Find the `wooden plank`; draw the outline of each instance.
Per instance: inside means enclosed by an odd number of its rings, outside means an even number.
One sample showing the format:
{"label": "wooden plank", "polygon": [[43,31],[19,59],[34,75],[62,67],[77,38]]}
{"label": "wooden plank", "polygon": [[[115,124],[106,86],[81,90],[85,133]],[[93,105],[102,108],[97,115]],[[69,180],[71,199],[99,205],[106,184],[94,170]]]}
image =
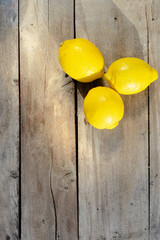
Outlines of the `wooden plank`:
{"label": "wooden plank", "polygon": [[[149,89],[150,97],[149,95],[150,105],[150,234],[150,240],[156,240],[160,239],[160,112],[159,108],[160,102],[160,94],[159,96],[160,88],[160,83],[158,79],[157,81],[152,84]],[[148,29],[149,51],[149,61],[152,66],[158,70],[160,77],[160,58],[159,54],[160,46],[160,2],[157,0],[153,1],[149,1],[149,4],[147,5],[148,23]]]}
{"label": "wooden plank", "polygon": [[[123,96],[125,107],[125,114],[123,119],[115,130],[99,130],[95,129],[88,124],[84,118],[83,109],[83,100],[89,88],[95,85],[104,83],[98,82],[97,83],[83,85],[78,83],[78,120],[79,124],[78,128],[79,156],[79,210],[80,240],[92,239],[90,240],[131,239],[145,240],[148,239],[148,97],[147,90],[139,94],[130,96]],[[76,38],[81,37],[86,38],[98,46],[104,56],[107,67],[114,61],[120,58],[129,56],[141,58],[147,61],[147,30],[145,6],[145,0],[142,1],[136,0],[132,3],[126,0],[120,1],[102,0],[98,1],[84,0],[76,0]]]}
{"label": "wooden plank", "polygon": [[60,42],[73,37],[73,1],[61,1],[57,0],[51,1],[45,0],[31,1],[21,0],[20,7],[21,14],[20,18],[21,40],[21,95],[22,117],[22,239],[25,240],[31,239],[36,240],[54,240],[52,239],[61,240],[77,239],[77,209],[76,186],[75,126],[74,99],[74,85],[70,78],[66,77],[58,62],[58,50]]}
{"label": "wooden plank", "polygon": [[18,191],[18,179],[19,157],[19,151],[18,153],[19,145],[19,98],[18,75],[18,0],[0,0],[0,239],[18,239],[18,224],[19,220],[18,213],[18,204],[19,200]]}

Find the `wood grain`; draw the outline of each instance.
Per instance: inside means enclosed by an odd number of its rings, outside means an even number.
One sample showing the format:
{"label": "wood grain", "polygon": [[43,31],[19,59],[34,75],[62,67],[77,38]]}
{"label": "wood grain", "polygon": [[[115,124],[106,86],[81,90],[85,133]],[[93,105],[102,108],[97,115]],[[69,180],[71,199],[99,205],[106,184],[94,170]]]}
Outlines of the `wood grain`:
{"label": "wood grain", "polygon": [[[22,139],[21,144],[22,170],[21,174],[22,198],[22,240],[45,240],[108,240],[117,239],[160,240],[160,128],[159,123],[160,115],[159,106],[160,98],[159,94],[160,90],[159,80],[151,85],[148,90],[134,96],[123,96],[125,107],[125,116],[116,129],[103,131],[92,128],[85,119],[83,112],[83,101],[89,89],[97,85],[108,85],[100,80],[90,84],[78,84],[78,132],[79,208],[79,237],[78,239],[76,169],[75,122],[75,93],[73,81],[65,75],[58,63],[58,49],[61,41],[74,37],[74,1],[50,0],[20,0],[20,53],[21,87],[21,127]],[[107,67],[118,58],[129,56],[137,57],[147,61],[160,72],[159,48],[160,44],[160,4],[158,0],[127,1],[109,0],[92,1],[88,0],[76,0],[75,18],[76,36],[88,39],[98,46],[104,56]],[[19,215],[18,211],[19,203],[18,189],[19,179],[19,90],[18,67],[18,0],[0,0],[0,143],[0,240],[19,240]]]}
{"label": "wood grain", "polygon": [[36,240],[68,240],[77,240],[77,215],[76,182],[76,165],[75,142],[74,84],[69,77],[66,77],[58,62],[58,50],[60,42],[73,37],[73,0],[66,1],[58,0],[50,1],[46,0],[30,1],[22,0],[20,3],[20,10],[21,14],[20,19],[21,53],[21,84],[22,128],[22,239],[27,240],[31,239]]}
{"label": "wood grain", "polygon": [[[100,81],[93,84],[84,85],[78,84],[78,133],[79,182],[79,210],[80,240],[91,239],[89,240],[133,239],[144,240],[148,239],[148,97],[147,90],[139,94],[131,96],[123,96],[125,107],[125,114],[123,119],[115,130],[99,130],[95,129],[86,122],[83,112],[83,103],[84,97],[89,89],[98,84],[105,84]],[[114,61],[120,58],[129,56],[141,58],[147,61],[147,29],[145,1],[134,1],[134,3],[126,0],[122,1],[114,0],[115,1],[107,0],[94,1],[88,0],[76,0],[76,37],[81,37],[86,38],[98,46],[104,56],[107,67]]]}
{"label": "wood grain", "polygon": [[18,213],[18,204],[19,200],[18,193],[18,179],[19,157],[19,98],[18,75],[18,8],[18,0],[5,0],[7,1],[0,0],[0,239],[11,239],[15,240],[18,239],[18,224],[19,220]]}
{"label": "wood grain", "polygon": [[[160,101],[160,83],[158,79],[157,81],[152,84],[149,89],[150,97],[149,95],[150,105],[150,240],[160,240],[160,107],[159,109]],[[160,57],[159,53],[160,47],[160,2],[158,1],[149,1],[147,6],[148,26],[149,53],[149,59],[150,65],[157,69],[160,76]]]}

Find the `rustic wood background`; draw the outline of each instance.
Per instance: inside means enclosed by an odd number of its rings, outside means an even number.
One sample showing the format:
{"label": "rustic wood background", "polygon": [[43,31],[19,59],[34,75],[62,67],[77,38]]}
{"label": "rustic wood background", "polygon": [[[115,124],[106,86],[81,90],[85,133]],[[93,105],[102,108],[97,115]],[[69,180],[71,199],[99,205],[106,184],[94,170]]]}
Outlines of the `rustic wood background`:
{"label": "rustic wood background", "polygon": [[148,240],[160,240],[160,85],[159,81],[154,82],[148,89],[139,94],[131,96],[123,96],[125,107],[125,113],[124,118],[115,130],[97,130],[87,124],[82,110],[83,100],[88,90],[95,85],[104,83],[100,80],[90,84],[84,84],[76,83],[66,75],[61,68],[58,61],[58,49],[61,42],[67,39],[83,37],[91,41],[103,52],[107,68],[116,59],[132,56],[143,59],[160,71],[160,0],[26,0],[0,0],[0,240],[112,240],[125,240],[129,239]]}

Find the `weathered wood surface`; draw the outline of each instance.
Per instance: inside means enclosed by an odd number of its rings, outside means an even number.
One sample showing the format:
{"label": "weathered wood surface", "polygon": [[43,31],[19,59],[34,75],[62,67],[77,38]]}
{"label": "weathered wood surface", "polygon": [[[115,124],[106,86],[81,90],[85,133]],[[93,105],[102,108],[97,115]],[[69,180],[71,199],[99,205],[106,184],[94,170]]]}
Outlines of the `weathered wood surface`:
{"label": "weathered wood surface", "polygon": [[21,102],[22,124],[22,225],[22,239],[27,240],[31,239],[36,240],[66,240],[77,239],[77,204],[76,181],[75,130],[75,115],[74,110],[75,106],[74,99],[74,83],[69,77],[65,77],[65,74],[59,65],[58,58],[58,49],[61,42],[68,38],[73,38],[73,0],[65,1],[56,0],[50,1],[46,0],[30,1],[22,0],[20,3],[20,19],[21,55]]}
{"label": "weathered wood surface", "polygon": [[19,202],[18,193],[18,179],[19,157],[18,146],[19,148],[19,108],[18,73],[18,4],[18,0],[11,0],[0,0],[0,239],[4,240],[7,239],[18,239],[18,200]]}
{"label": "weathered wood surface", "polygon": [[[0,240],[17,240],[21,236],[21,240],[108,240],[117,239],[160,240],[160,141],[159,80],[151,85],[148,90],[134,96],[123,96],[125,107],[125,116],[116,129],[112,130],[97,130],[90,126],[84,118],[83,109],[83,100],[89,89],[98,84],[107,85],[100,80],[90,84],[77,84],[78,109],[74,109],[76,105],[75,87],[73,81],[65,75],[58,62],[58,49],[61,41],[75,37],[83,37],[97,45],[105,57],[106,67],[120,57],[133,56],[143,59],[160,71],[159,62],[160,36],[160,4],[158,0],[137,0],[133,1],[103,0],[96,1],[86,0],[70,0],[66,1],[58,0],[23,0],[19,1],[19,14],[20,52],[18,52],[18,0],[0,0],[0,144]],[[20,68],[21,86],[20,90],[21,102],[21,136],[19,136],[19,104],[18,53],[20,56]],[[76,179],[76,141],[75,132],[78,129],[78,178]],[[19,174],[19,153],[21,157],[21,195],[18,194]],[[78,110],[78,128],[75,129],[75,114]],[[21,155],[19,151],[19,137],[21,137]],[[79,189],[78,196],[77,193],[77,180]],[[75,20],[74,17],[74,2],[75,4]],[[19,201],[21,196],[21,206]],[[21,213],[17,210],[21,208]]]}
{"label": "weathered wood surface", "polygon": [[[160,84],[159,80],[152,84],[149,89],[150,95],[149,99],[150,101],[150,160],[150,240],[160,240],[160,93]],[[160,2],[158,1],[150,1],[147,7],[148,20],[148,24],[149,56],[149,60],[150,64],[156,68],[159,72],[160,77],[160,30],[159,32],[160,26]]]}
{"label": "weathered wood surface", "polygon": [[[84,97],[88,91],[84,90],[84,85],[78,84],[78,137],[79,181],[79,225],[80,239],[83,240],[89,239],[93,240],[130,239],[148,240],[148,135],[148,97],[147,90],[139,94],[132,96],[123,96],[125,107],[125,114],[123,119],[115,130],[97,130],[87,124],[82,110]],[[137,0],[131,3],[130,1],[112,1],[110,0],[106,1],[76,0],[76,38],[81,37],[86,38],[96,44],[104,55],[105,61],[107,67],[114,61],[120,58],[132,56],[141,58],[147,61],[148,57],[147,46],[147,26],[145,0],[141,1]],[[89,85],[88,88],[93,85]]]}

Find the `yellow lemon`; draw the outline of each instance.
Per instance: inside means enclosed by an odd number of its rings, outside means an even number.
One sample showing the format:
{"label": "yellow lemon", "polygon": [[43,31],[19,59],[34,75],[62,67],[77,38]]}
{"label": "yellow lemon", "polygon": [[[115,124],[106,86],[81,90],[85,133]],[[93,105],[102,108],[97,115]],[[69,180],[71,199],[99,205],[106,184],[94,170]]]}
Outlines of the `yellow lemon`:
{"label": "yellow lemon", "polygon": [[83,106],[85,116],[87,120],[90,124],[96,128],[101,129],[112,129],[116,127],[119,123],[119,122],[122,118],[124,113],[124,105],[122,99],[118,93],[112,89],[111,89],[107,87],[103,87],[99,86],[91,89],[85,98]]}
{"label": "yellow lemon", "polygon": [[87,40],[85,39],[80,38],[76,39],[73,39],[67,40],[61,43],[59,50],[59,61],[61,66],[66,73],[72,78],[78,81],[83,82],[90,82],[96,79],[101,78],[104,74],[104,59],[100,51],[94,44]]}
{"label": "yellow lemon", "polygon": [[111,64],[108,70],[104,75],[103,79],[107,80],[110,86],[111,87],[117,91],[118,93],[127,95],[131,94],[135,94],[142,91],[147,88],[150,84],[158,78],[158,74],[156,70],[155,69],[150,67],[146,62],[140,59],[136,58],[121,58]]}

